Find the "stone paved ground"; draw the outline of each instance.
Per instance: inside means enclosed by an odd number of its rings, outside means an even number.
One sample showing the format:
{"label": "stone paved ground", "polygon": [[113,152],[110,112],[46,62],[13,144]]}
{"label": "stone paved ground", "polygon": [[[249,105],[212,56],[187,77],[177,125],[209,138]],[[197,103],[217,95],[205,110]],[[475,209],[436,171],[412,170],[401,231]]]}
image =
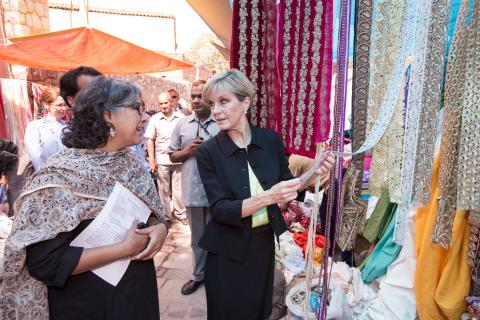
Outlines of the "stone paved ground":
{"label": "stone paved ground", "polygon": [[155,263],[157,274],[157,285],[158,285],[161,320],[188,319],[202,320],[207,318],[205,291],[203,284],[193,295],[184,296],[180,293],[181,287],[189,278],[192,265],[191,258],[192,260],[190,245],[190,232],[189,227],[175,221],[171,228],[168,236],[161,251],[155,256]]}

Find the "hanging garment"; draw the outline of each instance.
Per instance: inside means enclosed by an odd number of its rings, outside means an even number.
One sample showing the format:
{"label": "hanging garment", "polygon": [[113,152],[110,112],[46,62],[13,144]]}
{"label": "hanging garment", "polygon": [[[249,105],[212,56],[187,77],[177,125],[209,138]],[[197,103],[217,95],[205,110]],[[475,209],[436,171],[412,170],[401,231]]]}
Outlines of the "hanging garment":
{"label": "hanging garment", "polygon": [[440,193],[438,187],[439,155],[435,159],[431,185],[432,191],[429,204],[417,211],[416,227],[417,263],[415,277],[415,291],[417,302],[417,309],[420,319],[460,319],[461,314],[466,311],[466,302],[463,298],[469,293],[470,283],[470,268],[467,263],[467,255],[468,241],[470,229],[467,222],[467,216],[465,211],[457,211],[453,227],[452,244],[448,250],[431,242],[431,236],[435,223],[439,205],[438,200]]}
{"label": "hanging garment", "polygon": [[19,157],[23,156],[24,152],[24,145],[23,140],[27,124],[31,121],[32,117],[27,87],[27,81],[22,80],[0,79],[2,90],[2,99],[7,121],[7,128],[10,135],[10,139],[19,147]]}
{"label": "hanging garment", "polygon": [[432,241],[439,244],[447,249],[451,242],[452,230],[457,204],[457,190],[458,158],[459,152],[462,109],[462,104],[465,86],[467,38],[468,24],[467,18],[468,14],[468,0],[463,0],[457,19],[454,36],[448,58],[448,63],[446,69],[445,91],[444,104],[444,118],[442,127],[440,151],[439,188],[441,191],[441,197],[439,201],[439,211],[436,220],[435,228],[432,235]]}
{"label": "hanging garment", "polygon": [[[402,23],[402,19],[404,15],[404,1],[399,0],[391,1],[380,0],[373,2],[372,17],[372,30],[370,60],[371,61],[370,68],[368,106],[368,117],[367,130],[370,132],[379,115],[380,109],[385,98],[386,92],[385,88],[389,85],[390,79],[399,75],[393,73],[397,54],[400,49],[399,47]],[[380,196],[382,188],[386,187],[387,179],[387,155],[388,141],[387,133],[392,127],[391,121],[382,138],[373,150],[372,159],[372,166],[370,171],[369,192],[376,196]],[[398,100],[399,92],[398,89],[395,93],[395,100]],[[395,103],[395,109],[394,114],[399,112]]]}
{"label": "hanging garment", "polygon": [[449,21],[450,5],[449,0],[421,0],[417,5],[417,15],[418,21],[413,52],[414,56],[408,98],[408,108],[406,116],[406,123],[403,154],[401,180],[401,200],[397,215],[397,224],[395,234],[395,241],[401,245],[405,232],[406,216],[410,207],[415,200],[415,196],[418,196],[419,203],[425,202],[429,194],[429,188],[428,183],[432,165],[437,117],[437,112],[440,107],[441,91],[445,52],[447,37],[446,29]]}
{"label": "hanging garment", "polygon": [[364,229],[366,214],[368,203],[364,200],[355,195],[355,190],[356,180],[360,175],[352,164],[347,171],[344,177],[340,203],[343,204],[340,211],[340,221],[337,239],[337,243],[342,252],[348,250],[354,249],[357,236]]}
{"label": "hanging garment", "polygon": [[480,69],[480,1],[474,1],[468,34],[468,41],[466,55],[467,63],[466,67],[465,84],[462,106],[462,119],[460,145],[459,149],[458,170],[457,209],[462,210],[480,210],[480,159],[479,155],[480,145],[480,83],[479,79]]}
{"label": "hanging garment", "polygon": [[[367,119],[369,80],[370,40],[371,36],[372,8],[372,2],[367,0],[359,0],[355,9],[355,29],[354,60],[352,90],[352,146],[353,150],[359,149],[365,139]],[[341,216],[345,216],[346,212],[350,212],[352,219],[358,223],[352,227],[355,236],[350,243],[349,247],[353,247],[357,234],[362,231],[365,219],[367,202],[360,198],[362,187],[362,182],[364,171],[364,153],[357,154],[352,157],[351,170],[353,170],[351,179],[345,180],[343,190],[351,190],[349,197],[343,197],[342,204]],[[342,226],[343,222],[341,225],[338,244],[342,242],[348,232],[342,234],[342,230],[347,231],[348,225]],[[363,216],[360,222],[357,217]],[[342,222],[349,220],[342,218]]]}
{"label": "hanging garment", "polygon": [[281,0],[276,6],[274,1],[256,0],[236,0],[233,4],[233,22],[231,54],[231,66],[244,72],[255,86],[255,97],[251,105],[251,124],[278,130],[284,140],[286,149],[292,153],[313,157],[315,153],[315,142],[327,140],[330,131],[329,104],[331,83],[333,2],[326,0],[319,1],[309,0],[294,1],[290,0]]}

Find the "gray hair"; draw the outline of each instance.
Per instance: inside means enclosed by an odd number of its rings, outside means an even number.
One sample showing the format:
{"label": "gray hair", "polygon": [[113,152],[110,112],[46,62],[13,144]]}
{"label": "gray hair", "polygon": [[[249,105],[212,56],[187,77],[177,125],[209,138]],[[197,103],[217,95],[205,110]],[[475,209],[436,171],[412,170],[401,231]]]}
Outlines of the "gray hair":
{"label": "gray hair", "polygon": [[104,146],[107,142],[110,128],[108,123],[104,119],[104,111],[114,112],[122,108],[132,108],[137,109],[140,113],[140,107],[143,103],[142,96],[140,88],[133,84],[125,81],[99,76],[94,79],[83,89],[79,93],[75,98],[73,107],[74,117],[67,123],[62,140],[63,144],[69,148],[92,149]]}
{"label": "gray hair", "polygon": [[240,71],[236,69],[232,69],[230,70],[221,72],[217,74],[208,81],[205,85],[203,92],[203,100],[207,102],[212,101],[212,97],[215,91],[231,91],[236,97],[240,101],[244,101],[248,97],[252,102],[255,93],[254,86],[246,76]]}
{"label": "gray hair", "polygon": [[73,111],[75,112],[93,105],[100,107],[102,109],[106,109],[110,111],[115,111],[119,108],[132,107],[137,107],[142,101],[142,93],[140,88],[134,84],[129,82],[105,77],[106,76],[99,76],[93,80],[83,89],[79,92],[74,101]]}

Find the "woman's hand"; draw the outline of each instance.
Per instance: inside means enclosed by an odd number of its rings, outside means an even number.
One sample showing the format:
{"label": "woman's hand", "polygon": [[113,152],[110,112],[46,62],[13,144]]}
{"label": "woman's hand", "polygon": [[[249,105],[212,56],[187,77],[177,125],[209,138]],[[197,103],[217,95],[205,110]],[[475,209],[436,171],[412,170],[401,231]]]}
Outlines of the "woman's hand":
{"label": "woman's hand", "polygon": [[128,232],[124,239],[121,243],[121,245],[124,249],[126,254],[130,257],[136,256],[138,254],[147,247],[147,242],[148,244],[149,237],[145,235],[139,234],[135,232],[137,228],[138,220],[134,220],[131,227]]}
{"label": "woman's hand", "polygon": [[328,178],[328,176],[331,170],[335,164],[335,158],[334,154],[330,151],[326,151],[320,159],[315,165],[315,174],[316,176],[320,176],[320,180],[323,181]]}
{"label": "woman's hand", "polygon": [[275,185],[269,190],[272,204],[276,203],[281,207],[293,200],[297,198],[298,194],[298,191],[301,186],[301,180],[298,178],[290,180],[283,181]]}
{"label": "woman's hand", "polygon": [[166,225],[162,223],[143,229],[135,229],[135,233],[140,236],[145,236],[150,239],[147,247],[141,252],[136,254],[137,255],[131,259],[134,260],[148,260],[153,258],[158,252],[162,247],[168,232]]}

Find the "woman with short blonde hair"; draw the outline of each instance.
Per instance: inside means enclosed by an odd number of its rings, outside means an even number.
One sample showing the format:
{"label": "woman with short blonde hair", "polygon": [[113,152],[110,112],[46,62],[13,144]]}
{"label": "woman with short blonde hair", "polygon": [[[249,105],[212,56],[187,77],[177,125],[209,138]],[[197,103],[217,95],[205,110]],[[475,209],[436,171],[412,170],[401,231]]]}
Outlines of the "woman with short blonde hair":
{"label": "woman with short blonde hair", "polygon": [[207,299],[208,319],[236,319],[263,320],[269,318],[272,308],[274,257],[274,233],[277,238],[288,229],[278,208],[299,197],[311,177],[318,175],[326,176],[335,161],[330,153],[325,154],[322,161],[316,161],[312,168],[299,178],[294,178],[288,168],[288,163],[284,155],[282,139],[273,131],[250,126],[247,115],[254,96],[254,87],[245,75],[237,70],[229,70],[218,74],[207,83],[204,89],[204,98],[211,106],[213,115],[220,130],[217,136],[205,142],[199,147],[197,155],[197,165],[209,202],[211,219],[198,245],[208,252],[205,273],[205,283]]}

